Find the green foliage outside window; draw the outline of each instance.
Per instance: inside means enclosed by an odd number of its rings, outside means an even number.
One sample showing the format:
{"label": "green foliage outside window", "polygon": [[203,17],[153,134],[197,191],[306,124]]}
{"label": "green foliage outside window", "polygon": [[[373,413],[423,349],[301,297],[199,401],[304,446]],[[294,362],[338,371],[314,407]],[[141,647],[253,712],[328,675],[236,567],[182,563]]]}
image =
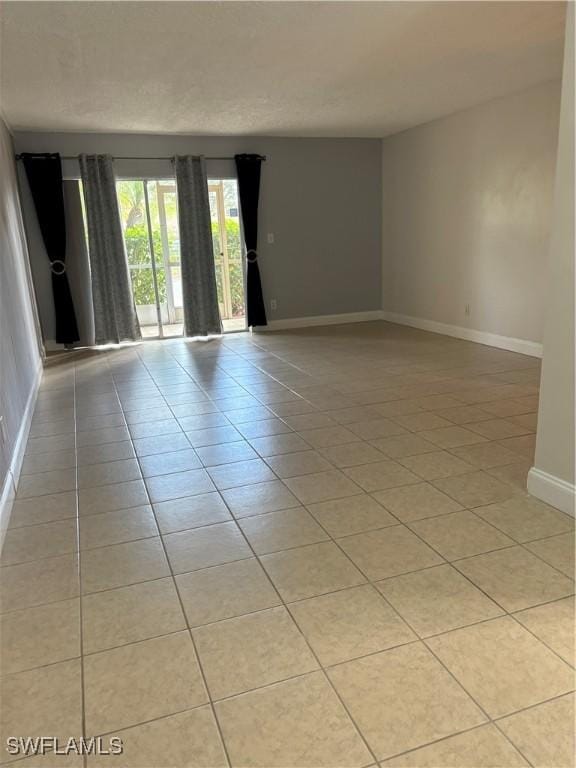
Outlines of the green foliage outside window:
{"label": "green foliage outside window", "polygon": [[[156,303],[147,229],[144,224],[136,224],[125,229],[125,240],[128,265],[141,265],[138,269],[130,268],[135,305],[150,305]],[[167,298],[166,287],[166,276],[163,264],[158,258],[162,253],[162,245],[159,231],[154,231],[153,236],[153,242],[157,268],[156,272],[160,302],[165,303]]]}
{"label": "green foliage outside window", "polygon": [[[225,224],[228,256],[232,313],[233,317],[243,317],[245,312],[244,303],[244,280],[241,253],[240,230],[239,223],[232,219],[226,219]],[[222,250],[220,240],[220,230],[217,222],[212,222],[212,234],[216,268],[216,274],[219,302],[223,305],[222,259],[220,255]]]}
{"label": "green foliage outside window", "polygon": [[[145,214],[143,182],[135,180],[118,182],[118,192],[128,264],[129,264],[134,298],[136,306],[155,305],[156,301],[147,227]],[[230,282],[232,313],[234,317],[244,316],[244,281],[239,221],[235,219],[226,218],[225,222]],[[162,240],[158,222],[158,205],[154,187],[150,187],[150,202],[153,246],[156,259],[156,272],[160,303],[167,303],[167,291]],[[166,195],[165,202],[168,222],[175,222],[167,231],[169,251],[174,261],[179,262],[179,243],[177,225],[176,200],[175,196]],[[222,247],[220,241],[220,230],[217,222],[212,221],[212,233],[219,302],[223,305]]]}

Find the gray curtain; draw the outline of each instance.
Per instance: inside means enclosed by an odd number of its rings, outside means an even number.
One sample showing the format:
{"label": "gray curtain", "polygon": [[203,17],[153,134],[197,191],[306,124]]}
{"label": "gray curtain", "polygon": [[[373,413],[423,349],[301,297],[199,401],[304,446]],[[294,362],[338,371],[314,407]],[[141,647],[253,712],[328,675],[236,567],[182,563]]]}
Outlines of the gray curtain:
{"label": "gray curtain", "polygon": [[87,223],[92,294],[94,314],[95,344],[116,343],[126,340],[139,340],[141,335],[132,293],[131,284],[120,220],[112,158],[108,155],[79,156]]}
{"label": "gray curtain", "polygon": [[199,157],[185,156],[175,156],[174,161],[177,186],[184,321],[184,332],[186,336],[195,336],[221,333],[221,322],[219,312],[210,216],[207,178],[204,159]]}

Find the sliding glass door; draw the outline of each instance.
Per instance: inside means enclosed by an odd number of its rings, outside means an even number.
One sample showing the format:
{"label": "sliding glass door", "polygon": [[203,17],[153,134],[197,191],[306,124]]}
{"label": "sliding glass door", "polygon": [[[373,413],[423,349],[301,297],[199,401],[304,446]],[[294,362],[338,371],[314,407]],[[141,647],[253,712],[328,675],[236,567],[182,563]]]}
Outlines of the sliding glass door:
{"label": "sliding glass door", "polygon": [[224,332],[246,330],[245,293],[245,280],[239,212],[238,187],[236,179],[209,179],[209,196],[214,254],[220,313]]}
{"label": "sliding glass door", "polygon": [[161,297],[163,336],[181,335],[183,326],[183,308],[179,234],[176,187],[173,180],[154,180],[147,182],[151,225],[156,263],[160,262],[160,268],[163,275],[163,285]]}
{"label": "sliding glass door", "polygon": [[[121,220],[137,313],[144,338],[159,338],[183,335],[183,304],[176,186],[174,179],[118,180],[117,187]],[[237,183],[235,179],[210,179],[209,194],[215,265],[219,304],[224,332],[246,329],[245,310],[245,285]]]}
{"label": "sliding glass door", "polygon": [[125,180],[116,182],[121,219],[135,303],[143,338],[182,335],[182,301],[178,220],[175,184],[173,180]]}

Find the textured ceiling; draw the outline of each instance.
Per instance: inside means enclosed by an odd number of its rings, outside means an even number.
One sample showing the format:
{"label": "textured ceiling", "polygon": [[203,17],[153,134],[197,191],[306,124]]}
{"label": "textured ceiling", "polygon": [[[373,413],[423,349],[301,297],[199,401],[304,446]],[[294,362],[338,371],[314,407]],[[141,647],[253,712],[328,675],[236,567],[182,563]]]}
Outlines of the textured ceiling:
{"label": "textured ceiling", "polygon": [[295,136],[384,136],[489,99],[560,77],[565,4],[552,2],[307,2],[2,2],[2,110],[13,129],[113,132],[164,132],[212,135],[241,134]]}

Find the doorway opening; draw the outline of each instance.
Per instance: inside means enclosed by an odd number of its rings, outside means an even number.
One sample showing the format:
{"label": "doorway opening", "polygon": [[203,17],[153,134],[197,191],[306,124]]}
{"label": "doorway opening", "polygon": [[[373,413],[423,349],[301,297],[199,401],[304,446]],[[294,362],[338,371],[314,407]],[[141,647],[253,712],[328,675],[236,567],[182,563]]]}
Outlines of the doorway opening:
{"label": "doorway opening", "polygon": [[172,179],[162,180],[124,180],[116,182],[122,228],[131,280],[134,300],[143,338],[158,338],[183,335],[182,289],[180,265],[180,247],[175,183]]}
{"label": "doorway opening", "polygon": [[[183,302],[176,184],[173,179],[130,179],[116,182],[122,228],[136,309],[143,338],[167,338],[183,335]],[[237,184],[236,179],[210,179],[209,184],[210,211],[219,307],[224,332],[245,330],[245,284]]]}
{"label": "doorway opening", "polygon": [[246,329],[245,290],[245,279],[241,229],[239,211],[238,188],[237,179],[209,179],[209,199],[219,307],[224,332],[242,331]]}

